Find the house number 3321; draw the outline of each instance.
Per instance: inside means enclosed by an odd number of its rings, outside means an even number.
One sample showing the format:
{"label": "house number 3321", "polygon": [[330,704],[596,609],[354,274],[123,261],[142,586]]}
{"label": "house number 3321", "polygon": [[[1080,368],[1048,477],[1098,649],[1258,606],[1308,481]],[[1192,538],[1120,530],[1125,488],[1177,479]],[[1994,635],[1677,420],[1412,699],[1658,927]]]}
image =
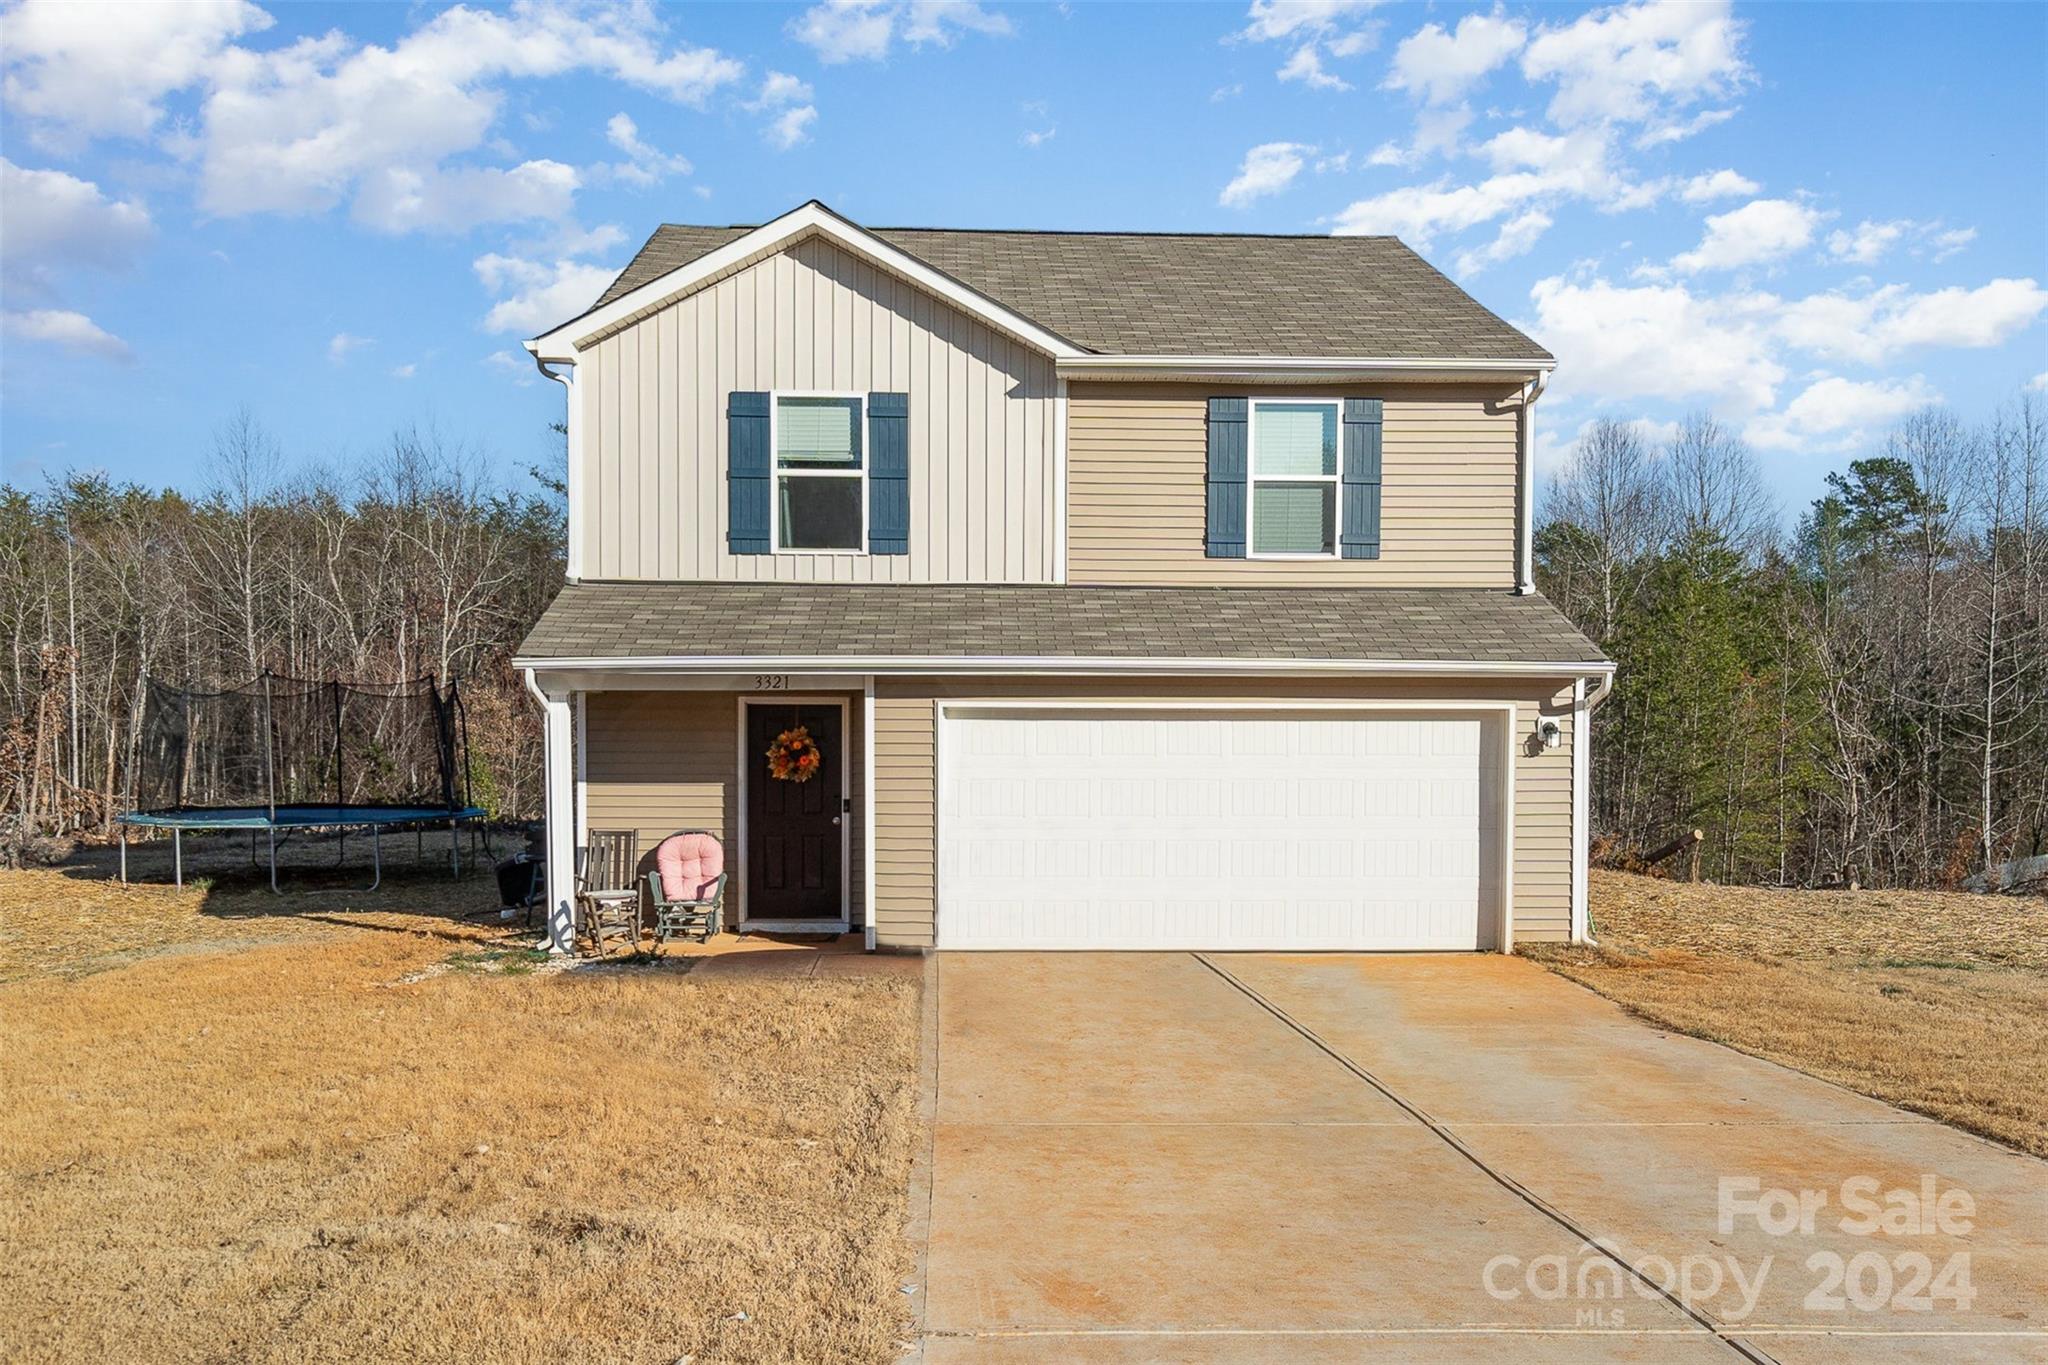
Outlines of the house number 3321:
{"label": "house number 3321", "polygon": [[789,690],[789,675],[783,674],[762,674],[754,676],[754,684],[757,690],[770,691]]}

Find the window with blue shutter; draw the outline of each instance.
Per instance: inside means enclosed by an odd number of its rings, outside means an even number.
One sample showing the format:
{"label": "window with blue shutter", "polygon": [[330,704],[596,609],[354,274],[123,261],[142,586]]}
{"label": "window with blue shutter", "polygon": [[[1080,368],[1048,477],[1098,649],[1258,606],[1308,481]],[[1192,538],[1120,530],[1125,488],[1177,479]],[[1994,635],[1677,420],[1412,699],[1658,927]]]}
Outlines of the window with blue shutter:
{"label": "window with blue shutter", "polygon": [[1347,398],[1344,403],[1341,496],[1341,557],[1348,559],[1378,559],[1380,550],[1383,401],[1375,398]]}
{"label": "window with blue shutter", "polygon": [[728,398],[728,544],[732,554],[766,554],[772,551],[770,518],[772,470],[770,434],[770,395],[764,392],[734,391]]}
{"label": "window with blue shutter", "polygon": [[1207,557],[1245,558],[1247,471],[1247,399],[1240,397],[1213,397],[1208,400],[1207,451],[1207,507],[1205,553]]}
{"label": "window with blue shutter", "polygon": [[905,554],[909,553],[910,516],[909,463],[909,405],[907,393],[877,392],[868,394],[869,498],[868,523],[868,547],[871,554]]}

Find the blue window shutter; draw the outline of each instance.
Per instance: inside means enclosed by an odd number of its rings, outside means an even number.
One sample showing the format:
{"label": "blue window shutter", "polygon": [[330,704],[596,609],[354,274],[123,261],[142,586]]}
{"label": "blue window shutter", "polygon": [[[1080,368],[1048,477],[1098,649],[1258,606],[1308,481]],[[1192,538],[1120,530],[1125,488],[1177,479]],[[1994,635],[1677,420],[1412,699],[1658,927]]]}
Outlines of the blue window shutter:
{"label": "blue window shutter", "polygon": [[1372,398],[1346,398],[1343,411],[1340,510],[1341,537],[1340,552],[1344,559],[1378,559],[1380,551],[1381,483],[1383,401]]}
{"label": "blue window shutter", "polygon": [[771,553],[772,464],[768,392],[734,391],[728,398],[728,429],[729,549],[734,555]]}
{"label": "blue window shutter", "polygon": [[1206,557],[1241,558],[1246,556],[1248,399],[1241,397],[1213,397],[1208,400],[1207,437],[1207,494]]}
{"label": "blue window shutter", "polygon": [[870,554],[905,554],[909,553],[910,513],[908,440],[909,408],[907,392],[873,392],[867,398],[868,421],[869,549]]}

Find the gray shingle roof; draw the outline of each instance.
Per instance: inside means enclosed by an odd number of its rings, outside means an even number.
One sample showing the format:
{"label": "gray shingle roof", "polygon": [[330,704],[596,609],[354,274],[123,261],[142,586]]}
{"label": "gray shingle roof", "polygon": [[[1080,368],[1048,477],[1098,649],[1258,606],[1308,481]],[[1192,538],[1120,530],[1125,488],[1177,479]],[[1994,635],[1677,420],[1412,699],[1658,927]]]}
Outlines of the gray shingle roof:
{"label": "gray shingle roof", "polygon": [[945,658],[1178,659],[1587,663],[1601,660],[1600,652],[1545,598],[1478,589],[1236,588],[809,584],[678,582],[585,582],[566,585],[519,648],[521,660],[695,657]]}
{"label": "gray shingle roof", "polygon": [[[1480,304],[1395,237],[1360,237],[1048,232],[875,227],[873,234],[1083,348],[1106,354],[1548,360],[1548,352]],[[601,305],[747,233],[751,228],[662,225],[600,299]]]}

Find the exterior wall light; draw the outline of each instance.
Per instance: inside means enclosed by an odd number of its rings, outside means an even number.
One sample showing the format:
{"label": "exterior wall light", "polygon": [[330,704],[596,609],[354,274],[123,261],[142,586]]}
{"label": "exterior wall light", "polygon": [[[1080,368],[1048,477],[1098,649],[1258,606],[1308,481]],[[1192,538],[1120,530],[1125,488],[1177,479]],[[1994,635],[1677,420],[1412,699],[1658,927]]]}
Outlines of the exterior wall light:
{"label": "exterior wall light", "polygon": [[1545,719],[1539,722],[1536,733],[1544,750],[1557,750],[1562,745],[1562,733],[1559,724],[1554,720]]}

